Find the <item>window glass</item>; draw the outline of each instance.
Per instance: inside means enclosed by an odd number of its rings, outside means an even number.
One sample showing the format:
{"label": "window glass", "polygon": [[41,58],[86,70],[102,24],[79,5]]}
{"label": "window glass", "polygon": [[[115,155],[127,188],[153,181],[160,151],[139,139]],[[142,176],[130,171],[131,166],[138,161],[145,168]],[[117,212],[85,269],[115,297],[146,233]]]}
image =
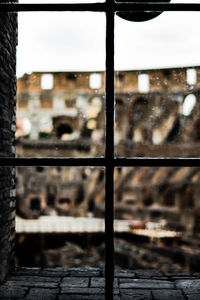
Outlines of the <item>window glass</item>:
{"label": "window glass", "polygon": [[17,128],[16,132],[17,144],[17,156],[36,157],[98,157],[104,155],[104,139],[105,115],[104,111],[105,95],[105,15],[101,13],[51,13],[47,12],[31,13],[19,13],[19,39],[17,55]]}
{"label": "window glass", "polygon": [[34,167],[17,167],[16,206],[16,260],[18,267],[95,267],[104,268],[104,220],[105,208],[104,201],[104,169],[87,167],[83,168],[77,167],[48,167],[36,166]]}
{"label": "window glass", "polygon": [[115,155],[125,157],[199,157],[199,144],[200,140],[199,127],[200,122],[199,113],[200,64],[200,58],[199,54],[200,44],[197,37],[200,33],[200,14],[188,12],[163,12],[161,15],[149,21],[143,22],[130,22],[116,16],[115,23],[115,73],[115,93],[116,97],[115,112]]}
{"label": "window glass", "polygon": [[161,272],[170,273],[177,272],[199,272],[200,268],[200,261],[196,258],[199,251],[199,232],[200,220],[199,216],[200,176],[200,168],[196,167],[145,167],[125,168],[115,168],[115,186],[114,190],[115,208],[115,266],[119,269],[130,269],[135,271],[137,276],[139,276],[139,269],[156,269],[157,275]]}

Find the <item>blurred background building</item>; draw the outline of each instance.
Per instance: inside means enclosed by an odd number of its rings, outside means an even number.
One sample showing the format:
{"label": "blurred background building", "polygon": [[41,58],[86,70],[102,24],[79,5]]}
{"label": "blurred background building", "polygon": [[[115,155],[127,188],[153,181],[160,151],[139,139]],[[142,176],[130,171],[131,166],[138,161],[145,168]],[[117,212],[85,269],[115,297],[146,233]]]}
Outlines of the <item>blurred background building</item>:
{"label": "blurred background building", "polygon": [[[115,169],[115,200],[116,266],[124,268],[155,268],[165,271],[199,271],[200,267],[198,263],[199,252],[200,206],[200,167],[150,167],[136,168],[124,167]],[[17,172],[17,225],[18,241],[17,246],[18,264],[27,264],[38,265],[42,260],[43,265],[78,266],[83,264],[96,266],[103,265],[104,199],[104,170],[100,168],[90,168],[44,167],[18,167]],[[121,157],[198,157],[200,144],[200,116],[199,112],[200,82],[200,67],[123,71],[115,72],[115,155]],[[105,72],[33,72],[18,79],[16,149],[18,157],[99,157],[104,155],[105,110]],[[37,251],[43,253],[33,256],[24,262],[22,253],[28,248],[30,253],[31,242],[37,233]],[[87,243],[87,255],[83,250]],[[80,222],[83,227],[77,227]]]}

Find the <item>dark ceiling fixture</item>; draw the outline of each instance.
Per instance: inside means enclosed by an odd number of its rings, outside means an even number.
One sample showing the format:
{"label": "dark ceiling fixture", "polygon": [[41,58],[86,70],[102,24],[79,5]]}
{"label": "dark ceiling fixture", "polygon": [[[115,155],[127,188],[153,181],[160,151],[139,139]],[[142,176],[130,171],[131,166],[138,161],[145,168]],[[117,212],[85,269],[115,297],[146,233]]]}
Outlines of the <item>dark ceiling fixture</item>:
{"label": "dark ceiling fixture", "polygon": [[[154,12],[148,11],[138,12],[140,11],[135,12],[131,11],[133,12],[117,12],[116,14],[120,17],[124,19],[129,21],[140,22],[147,21],[152,19],[156,17],[162,13],[163,12]],[[151,0],[153,1],[146,0],[142,0],[141,2],[155,3],[156,2],[162,3],[165,2],[165,3],[168,2],[168,3],[172,0]],[[141,1],[126,0],[116,0],[116,2],[126,2],[131,3],[136,2],[140,2]]]}

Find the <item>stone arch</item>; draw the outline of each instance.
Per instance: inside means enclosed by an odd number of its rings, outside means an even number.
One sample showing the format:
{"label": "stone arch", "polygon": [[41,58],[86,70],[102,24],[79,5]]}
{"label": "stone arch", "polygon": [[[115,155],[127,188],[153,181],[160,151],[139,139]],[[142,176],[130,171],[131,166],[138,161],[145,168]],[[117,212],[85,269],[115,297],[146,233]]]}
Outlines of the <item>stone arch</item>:
{"label": "stone arch", "polygon": [[53,118],[53,136],[58,139],[64,139],[64,136],[67,136],[69,139],[73,137],[73,133],[74,134],[79,131],[78,124],[78,120],[79,119],[66,116],[59,116]]}

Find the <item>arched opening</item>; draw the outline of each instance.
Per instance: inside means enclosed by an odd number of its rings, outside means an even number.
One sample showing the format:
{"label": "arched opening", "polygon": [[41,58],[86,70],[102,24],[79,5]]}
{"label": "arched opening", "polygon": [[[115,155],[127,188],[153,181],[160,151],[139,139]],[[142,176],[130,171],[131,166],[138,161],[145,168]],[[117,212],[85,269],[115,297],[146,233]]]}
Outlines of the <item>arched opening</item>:
{"label": "arched opening", "polygon": [[45,168],[44,170],[44,167],[38,166],[37,168],[36,166],[36,171],[40,173],[44,172]]}
{"label": "arched opening", "polygon": [[185,116],[189,116],[192,112],[196,104],[196,96],[194,94],[190,94],[186,96],[183,103],[182,108],[182,114]]}
{"label": "arched opening", "polygon": [[190,186],[185,186],[182,190],[182,195],[183,195],[182,197],[183,201],[182,206],[187,209],[189,208],[190,209],[194,208],[194,192],[192,187]]}
{"label": "arched opening", "polygon": [[119,125],[117,124],[120,123],[120,119],[122,114],[124,111],[124,103],[122,99],[118,98],[116,98],[115,103],[115,125]]}
{"label": "arched opening", "polygon": [[47,201],[47,205],[53,207],[54,207],[55,201],[55,196],[52,194],[48,194]]}
{"label": "arched opening", "polygon": [[57,191],[56,186],[55,186],[51,183],[52,184],[47,184],[46,196],[47,198],[47,204],[48,206],[53,207],[55,206],[55,202]]}
{"label": "arched opening", "polygon": [[153,200],[151,196],[149,195],[148,195],[144,197],[142,202],[144,202],[142,203],[146,206],[149,206],[153,204]]}
{"label": "arched opening", "polygon": [[143,97],[140,97],[133,103],[131,113],[132,113],[131,117],[132,117],[133,122],[138,122],[142,117],[148,104],[148,103],[147,99]]}
{"label": "arched opening", "polygon": [[102,170],[99,172],[98,181],[100,182],[104,180],[104,170]]}
{"label": "arched opening", "polygon": [[65,124],[61,123],[63,124],[60,124],[57,128],[57,138],[61,139],[64,134],[72,134],[73,130],[71,126],[68,124],[67,123]]}
{"label": "arched opening", "polygon": [[95,204],[93,199],[90,199],[88,203],[88,212],[92,212],[93,213],[95,208]]}
{"label": "arched opening", "polygon": [[41,208],[40,203],[40,198],[36,197],[35,197],[31,199],[30,204],[30,209],[34,211],[40,211]]}
{"label": "arched opening", "polygon": [[71,202],[71,199],[69,198],[63,198],[65,197],[61,198],[58,200],[59,204],[63,205],[68,204],[72,203]]}
{"label": "arched opening", "polygon": [[124,104],[122,99],[118,98],[116,98],[116,106],[120,106],[119,107],[123,106],[123,104]]}
{"label": "arched opening", "polygon": [[135,205],[137,201],[136,199],[127,199],[125,202],[125,204],[130,205]]}
{"label": "arched opening", "polygon": [[160,192],[162,196],[162,205],[167,206],[174,206],[175,204],[175,193],[170,187],[166,186],[162,187],[164,188],[161,188]]}

